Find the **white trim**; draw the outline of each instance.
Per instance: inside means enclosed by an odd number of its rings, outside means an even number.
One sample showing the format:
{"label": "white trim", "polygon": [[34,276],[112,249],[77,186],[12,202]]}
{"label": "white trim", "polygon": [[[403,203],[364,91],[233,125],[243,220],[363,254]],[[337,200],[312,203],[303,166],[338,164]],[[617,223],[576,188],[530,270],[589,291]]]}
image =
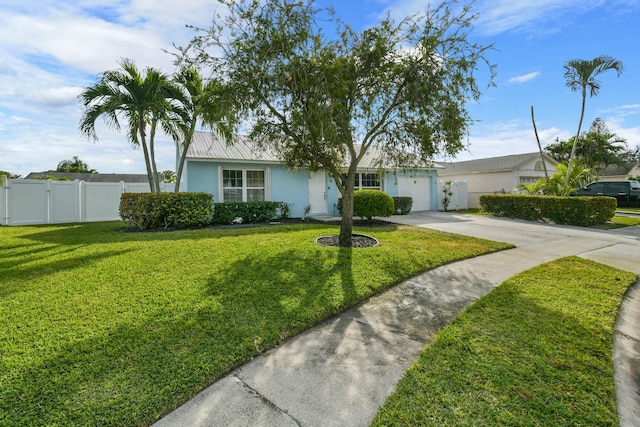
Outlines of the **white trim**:
{"label": "white trim", "polygon": [[[263,200],[266,201],[270,200],[270,190],[268,190],[267,184],[270,183],[270,177],[268,178],[270,174],[270,168],[243,167],[239,167],[220,165],[219,167],[219,194],[222,202],[225,202],[224,195],[224,171],[241,171],[242,175],[242,201],[244,202],[248,201],[248,190],[253,189],[263,189]],[[263,173],[263,187],[248,187],[247,172],[251,172],[253,171]],[[241,187],[232,187],[237,189]]]}

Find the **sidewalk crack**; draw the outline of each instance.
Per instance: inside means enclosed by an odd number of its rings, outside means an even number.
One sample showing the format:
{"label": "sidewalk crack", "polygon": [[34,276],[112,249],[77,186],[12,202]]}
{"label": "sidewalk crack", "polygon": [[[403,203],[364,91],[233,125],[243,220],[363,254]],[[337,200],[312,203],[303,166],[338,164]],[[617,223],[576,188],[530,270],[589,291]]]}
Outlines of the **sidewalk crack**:
{"label": "sidewalk crack", "polygon": [[243,388],[244,388],[251,394],[259,398],[263,402],[276,411],[283,414],[292,420],[296,425],[301,427],[302,425],[301,421],[300,421],[290,414],[285,410],[281,408],[273,402],[266,398],[266,396],[258,391],[252,387],[240,377],[236,375],[231,375],[235,378],[241,383]]}

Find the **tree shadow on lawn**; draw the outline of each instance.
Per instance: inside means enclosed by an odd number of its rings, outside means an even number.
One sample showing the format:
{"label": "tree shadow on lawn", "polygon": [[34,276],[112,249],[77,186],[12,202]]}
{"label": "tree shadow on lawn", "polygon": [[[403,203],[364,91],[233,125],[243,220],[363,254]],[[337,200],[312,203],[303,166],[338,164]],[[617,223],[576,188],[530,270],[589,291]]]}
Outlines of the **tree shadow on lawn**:
{"label": "tree shadow on lawn", "polygon": [[[372,290],[369,284],[355,283],[353,272],[353,248],[329,248],[319,245],[304,256],[294,249],[282,251],[275,254],[253,254],[228,265],[224,269],[214,272],[209,279],[208,290],[209,294],[220,299],[220,303],[227,307],[234,307],[234,312],[240,313],[239,321],[252,325],[264,325],[258,329],[265,330],[266,337],[257,337],[256,349],[260,350],[264,348],[263,342],[270,346],[291,335],[352,305],[363,298],[372,294]],[[287,266],[279,271],[273,266]]]}
{"label": "tree shadow on lawn", "polygon": [[[284,288],[269,280],[250,280],[238,272],[225,280],[219,275],[213,276],[210,285],[211,295],[198,306],[190,310],[170,313],[170,309],[162,308],[135,323],[123,323],[115,328],[94,331],[91,335],[77,336],[68,342],[55,344],[56,348],[42,349],[41,359],[28,361],[18,368],[3,373],[0,406],[6,424],[115,425],[145,425],[173,409],[229,371],[262,351],[275,345],[285,337],[306,328],[304,322],[318,320],[332,314],[319,308],[327,303],[337,308],[347,304],[343,297],[333,301],[331,296],[340,288],[350,295],[358,285],[350,273],[350,249],[333,252],[332,262],[311,262],[310,272],[319,279]],[[611,342],[611,331],[603,328],[588,328],[578,318],[536,306],[536,302],[515,294],[508,298],[511,302],[533,307],[537,313],[529,324],[534,325],[551,321],[574,333],[577,338],[559,341],[547,361],[555,370],[575,370],[576,385],[567,385],[567,393],[574,393],[577,401],[591,395],[581,379],[581,366],[565,366],[565,356],[584,354],[585,364],[598,363],[608,379],[611,374],[609,353],[592,353],[579,339],[582,334],[600,336]],[[551,404],[533,390],[523,389],[531,397],[521,403],[523,410],[538,410],[571,419],[577,415],[570,398]],[[547,387],[547,380],[536,376],[537,366],[520,365],[517,371],[529,376],[532,388]],[[470,364],[474,358],[473,336],[457,338],[460,345],[469,346]],[[501,384],[507,399],[517,398],[515,387],[506,381]],[[225,297],[220,291],[222,286],[239,288],[232,297]],[[613,400],[610,384],[598,399]],[[253,268],[266,268],[266,260],[247,264]],[[521,361],[526,364],[526,353],[536,348],[521,348]],[[540,346],[548,347],[549,337],[540,336]],[[472,378],[468,380],[481,385],[490,379]],[[363,366],[376,359],[372,353],[369,360],[362,360]],[[266,298],[261,292],[272,294],[276,291],[274,298]],[[523,325],[523,333],[530,337],[531,332]],[[296,274],[295,279],[307,279],[306,275]],[[579,410],[588,411],[588,401]],[[607,404],[613,412],[615,418],[615,406]],[[328,384],[317,384],[323,389]]]}
{"label": "tree shadow on lawn", "polygon": [[[131,232],[123,231],[126,227],[122,222],[96,223],[76,224],[69,226],[36,226],[38,231],[20,236],[22,238],[40,242],[61,245],[96,244],[135,241],[150,241],[191,240],[205,238],[211,238],[265,234],[287,233],[301,230],[318,229],[320,234],[325,229],[336,229],[333,225],[310,223],[290,225],[285,224],[279,225],[258,224],[247,227],[208,227],[188,229],[162,230]],[[383,227],[386,231],[394,226]]]}
{"label": "tree shadow on lawn", "polygon": [[[96,252],[90,254],[77,256],[72,254],[77,248],[60,249],[60,247],[46,248],[39,247],[25,251],[19,254],[5,255],[0,260],[0,299],[14,293],[34,289],[34,282],[45,276],[56,274],[66,270],[71,270],[85,267],[95,262],[133,252],[135,249],[126,249]],[[49,258],[55,254],[55,260],[43,261]],[[61,254],[67,254],[66,258],[60,259]],[[64,282],[58,285],[65,286]]]}

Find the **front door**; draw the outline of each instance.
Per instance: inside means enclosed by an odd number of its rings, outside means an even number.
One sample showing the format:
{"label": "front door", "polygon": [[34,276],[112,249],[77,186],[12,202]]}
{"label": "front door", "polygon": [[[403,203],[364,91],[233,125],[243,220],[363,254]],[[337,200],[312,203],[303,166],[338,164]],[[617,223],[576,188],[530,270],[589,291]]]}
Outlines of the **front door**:
{"label": "front door", "polygon": [[309,214],[327,214],[327,194],[325,171],[320,171],[318,172],[309,173],[309,204],[311,208]]}

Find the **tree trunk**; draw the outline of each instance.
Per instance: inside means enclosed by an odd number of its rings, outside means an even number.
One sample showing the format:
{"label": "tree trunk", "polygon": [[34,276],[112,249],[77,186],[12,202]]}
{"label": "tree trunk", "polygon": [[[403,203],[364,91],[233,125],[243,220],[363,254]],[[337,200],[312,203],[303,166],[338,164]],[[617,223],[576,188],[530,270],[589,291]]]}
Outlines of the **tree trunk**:
{"label": "tree trunk", "polygon": [[155,158],[154,140],[157,123],[157,119],[153,118],[152,120],[149,145],[150,145],[150,156],[153,179],[155,190],[155,192],[160,192],[159,176],[156,165]]}
{"label": "tree trunk", "polygon": [[154,183],[148,149],[146,141],[146,135],[144,127],[145,127],[143,119],[139,124],[140,141],[140,145],[142,145],[143,152],[144,156],[148,179],[151,193],[155,192],[154,189]]}
{"label": "tree trunk", "polygon": [[586,86],[583,86],[582,91],[582,103],[581,114],[578,127],[578,130],[574,139],[567,167],[567,171],[564,183],[562,190],[562,195],[566,195],[569,180],[578,142],[584,115],[586,99]]}
{"label": "tree trunk", "polygon": [[545,194],[548,194],[549,190],[549,179],[548,172],[544,156],[543,151],[538,134],[534,116],[534,108],[532,104],[531,109],[531,115],[534,131],[538,146],[540,155],[544,170],[546,184],[545,189]]}
{"label": "tree trunk", "polygon": [[176,180],[174,192],[179,192],[181,178],[185,162],[186,156],[194,134],[195,130],[195,125],[196,121],[195,117],[189,129],[188,134],[185,135],[181,152],[179,144],[177,150],[180,155],[180,159],[178,167],[176,173]]}
{"label": "tree trunk", "polygon": [[[343,182],[342,201],[341,216],[341,225],[339,237],[339,247],[352,247],[352,233],[353,223],[354,201],[355,168],[350,168],[350,169],[346,178]],[[336,182],[340,182],[337,179]]]}

